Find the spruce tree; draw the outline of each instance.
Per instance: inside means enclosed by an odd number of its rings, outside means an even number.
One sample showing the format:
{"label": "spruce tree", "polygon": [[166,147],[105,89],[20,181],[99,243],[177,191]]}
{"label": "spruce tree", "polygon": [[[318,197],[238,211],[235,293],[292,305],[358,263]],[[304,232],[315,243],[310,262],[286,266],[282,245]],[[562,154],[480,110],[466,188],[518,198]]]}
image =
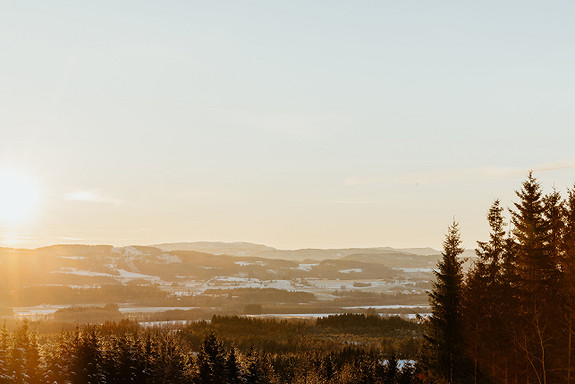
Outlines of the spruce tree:
{"label": "spruce tree", "polygon": [[155,353],[152,370],[153,374],[152,381],[155,384],[182,384],[188,382],[189,370],[188,360],[174,334],[169,333],[167,334],[160,334],[157,338],[157,343],[155,347]]}
{"label": "spruce tree", "polygon": [[70,370],[71,384],[93,384],[102,383],[104,378],[102,370],[102,363],[103,363],[100,337],[95,327],[88,327],[81,332],[74,340],[74,353]]}
{"label": "spruce tree", "polygon": [[9,366],[9,345],[10,339],[6,324],[6,321],[0,330],[0,384],[10,383]]}
{"label": "spruce tree", "polygon": [[516,193],[520,200],[515,206],[515,210],[511,210],[514,237],[517,253],[516,260],[522,292],[527,296],[543,294],[550,288],[548,284],[555,277],[556,265],[553,260],[551,248],[551,224],[546,218],[546,207],[540,185],[530,172],[527,179]]}
{"label": "spruce tree", "polygon": [[202,341],[199,354],[198,355],[198,368],[199,372],[198,381],[199,384],[214,384],[220,382],[224,376],[226,367],[226,357],[224,347],[222,342],[218,340],[213,332],[210,332]]}
{"label": "spruce tree", "polygon": [[28,331],[28,337],[27,335],[28,342],[24,351],[26,364],[25,369],[26,375],[29,383],[34,384],[41,383],[45,378],[45,374],[43,365],[41,361],[39,348],[38,345],[38,340],[36,332]]}
{"label": "spruce tree", "polygon": [[231,347],[230,351],[226,359],[225,364],[225,373],[226,383],[231,384],[240,384],[242,381],[240,367],[238,362],[236,349],[235,347]]}
{"label": "spruce tree", "polygon": [[556,371],[560,368],[552,365],[558,361],[550,357],[552,345],[557,339],[552,317],[557,316],[558,282],[559,272],[554,241],[557,225],[554,211],[558,202],[557,196],[543,197],[540,185],[530,172],[527,179],[516,193],[520,200],[511,212],[512,216],[516,270],[518,275],[518,295],[515,303],[516,321],[513,331],[514,342],[518,352],[524,359],[522,376],[528,376],[547,384],[551,371]]}
{"label": "spruce tree", "polygon": [[489,241],[479,242],[476,251],[477,259],[467,275],[464,287],[463,304],[464,335],[466,340],[468,353],[473,359],[473,383],[479,383],[484,382],[486,376],[493,377],[504,374],[510,345],[508,324],[512,324],[514,312],[512,306],[512,292],[506,280],[507,274],[512,271],[508,249],[509,240],[506,235],[503,211],[499,200],[495,200],[486,216],[490,227],[490,234]]}
{"label": "spruce tree", "polygon": [[563,249],[562,268],[564,273],[563,278],[563,296],[565,297],[564,306],[564,310],[565,328],[567,332],[566,361],[567,370],[566,381],[571,384],[574,374],[574,357],[572,351],[573,350],[575,327],[575,186],[568,191],[566,200],[564,213],[565,223],[563,240],[562,245]]}
{"label": "spruce tree", "polygon": [[244,382],[247,384],[261,384],[265,382],[264,373],[262,369],[262,356],[257,352],[253,346],[252,346],[244,358],[243,374]]}
{"label": "spruce tree", "polygon": [[450,384],[467,383],[466,376],[468,369],[468,364],[465,358],[461,313],[462,279],[463,281],[462,263],[458,258],[464,251],[460,237],[458,223],[454,221],[449,227],[443,245],[442,257],[438,264],[438,268],[435,272],[436,281],[430,294],[430,302],[432,313],[428,325],[428,331],[425,337],[427,357],[426,363],[429,373],[433,378],[445,381]]}

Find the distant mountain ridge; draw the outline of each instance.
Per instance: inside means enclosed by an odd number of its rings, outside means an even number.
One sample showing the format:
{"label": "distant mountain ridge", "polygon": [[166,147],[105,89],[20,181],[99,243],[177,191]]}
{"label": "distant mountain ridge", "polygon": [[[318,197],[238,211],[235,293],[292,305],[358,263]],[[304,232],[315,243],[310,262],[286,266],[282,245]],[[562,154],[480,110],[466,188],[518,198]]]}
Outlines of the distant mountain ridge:
{"label": "distant mountain ridge", "polygon": [[167,251],[183,250],[210,253],[219,255],[248,256],[277,259],[298,260],[320,260],[341,258],[356,254],[389,255],[396,255],[439,256],[441,252],[429,247],[425,248],[402,248],[398,249],[390,247],[323,249],[310,248],[306,249],[282,250],[260,244],[245,242],[178,242],[176,243],[169,243],[155,244],[150,246]]}
{"label": "distant mountain ridge", "polygon": [[138,246],[116,247],[109,245],[55,245],[32,250],[24,249],[0,248],[0,288],[8,286],[72,286],[95,286],[134,283],[140,284],[144,283],[168,285],[188,281],[203,281],[215,278],[226,279],[287,280],[312,278],[331,279],[361,279],[388,278],[398,274],[391,267],[383,263],[365,260],[326,259],[315,263],[301,264],[293,260],[247,256],[218,255],[202,252],[186,250],[166,251],[151,246]]}
{"label": "distant mountain ridge", "polygon": [[[218,243],[202,242],[165,244],[156,246],[137,246],[115,247],[111,245],[55,245],[32,250],[24,249],[0,248],[0,288],[14,285],[33,286],[72,286],[97,286],[109,284],[145,283],[152,284],[181,284],[192,281],[205,281],[211,279],[256,279],[262,281],[280,280],[289,282],[310,279],[355,280],[391,277],[405,272],[416,271],[430,272],[435,268],[440,257],[440,252],[429,255],[412,253],[387,247],[376,248],[320,249],[281,250],[259,244],[245,243]],[[427,248],[418,253],[427,253]],[[172,247],[176,250],[165,250]]]}
{"label": "distant mountain ridge", "polygon": [[150,245],[153,247],[161,249],[165,251],[176,251],[180,250],[210,253],[216,255],[224,255],[222,254],[237,256],[255,256],[262,252],[269,252],[278,251],[275,248],[260,244],[245,242],[211,242],[202,241],[198,242],[187,242],[165,243]]}
{"label": "distant mountain ridge", "polygon": [[209,300],[204,302],[201,295],[204,291],[216,287],[228,289],[245,288],[271,288],[290,291],[304,291],[312,293],[323,300],[338,301],[343,291],[358,294],[349,305],[373,305],[374,301],[365,301],[364,294],[375,294],[376,302],[380,304],[381,294],[415,295],[419,301],[424,292],[429,289],[441,253],[425,255],[433,249],[417,249],[415,253],[387,247],[372,248],[280,250],[260,244],[244,243],[201,243],[174,243],[155,246],[69,245],[56,245],[33,249],[0,248],[0,306],[32,306],[46,303],[56,305],[112,302],[105,298],[112,289],[115,302],[129,303],[148,302],[161,303],[161,297],[170,297],[171,304],[178,306],[185,302],[192,307],[199,299],[204,306],[215,307]]}

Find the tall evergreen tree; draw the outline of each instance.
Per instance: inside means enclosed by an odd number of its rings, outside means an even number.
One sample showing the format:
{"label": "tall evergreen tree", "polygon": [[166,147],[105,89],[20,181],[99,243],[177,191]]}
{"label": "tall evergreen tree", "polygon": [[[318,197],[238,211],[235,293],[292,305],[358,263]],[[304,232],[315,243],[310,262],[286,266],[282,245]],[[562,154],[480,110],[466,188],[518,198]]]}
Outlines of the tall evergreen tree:
{"label": "tall evergreen tree", "polygon": [[479,259],[476,265],[481,265],[485,266],[485,271],[490,281],[492,282],[497,281],[501,266],[504,259],[506,247],[506,239],[505,222],[503,216],[503,209],[500,204],[500,202],[497,198],[492,205],[489,210],[487,217],[490,228],[490,238],[488,242],[478,242],[478,248],[476,249],[476,253]]}
{"label": "tall evergreen tree", "polygon": [[518,277],[518,295],[515,303],[516,321],[513,331],[515,345],[524,360],[524,377],[530,377],[542,383],[547,383],[553,373],[563,368],[558,366],[558,359],[551,358],[551,353],[558,336],[553,317],[557,317],[560,270],[558,260],[559,247],[557,243],[561,226],[560,222],[560,199],[557,193],[544,197],[537,181],[530,172],[527,179],[522,186],[516,193],[520,200],[511,212],[513,227],[515,260]]}
{"label": "tall evergreen tree", "polygon": [[153,374],[151,381],[155,384],[182,384],[188,382],[189,370],[188,360],[181,347],[176,337],[172,333],[162,334],[156,338],[157,342],[154,349],[155,353],[152,370]]}
{"label": "tall evergreen tree", "polygon": [[103,358],[102,357],[101,340],[95,327],[91,327],[85,329],[77,335],[74,341],[74,352],[69,372],[72,384],[98,384],[104,382],[104,375],[102,369]]}
{"label": "tall evergreen tree", "polygon": [[240,384],[242,381],[240,368],[237,356],[236,348],[232,347],[226,359],[225,364],[225,373],[226,383],[231,384]]}
{"label": "tall evergreen tree", "polygon": [[265,371],[263,368],[265,365],[265,361],[262,355],[253,347],[251,347],[247,354],[244,357],[243,376],[245,384],[264,384],[268,382]]}
{"label": "tall evergreen tree", "polygon": [[25,368],[26,375],[29,383],[34,384],[38,384],[42,383],[45,378],[45,374],[44,367],[41,360],[40,355],[38,344],[38,340],[36,332],[28,330],[27,342],[25,351],[24,351],[26,363]]}
{"label": "tall evergreen tree", "polygon": [[468,362],[465,357],[464,344],[462,329],[461,306],[462,284],[463,279],[462,262],[457,258],[464,252],[459,232],[458,223],[454,221],[449,227],[443,245],[442,257],[438,264],[438,268],[435,272],[436,279],[433,290],[430,294],[430,303],[432,311],[432,315],[429,320],[428,332],[425,337],[427,358],[426,364],[430,375],[434,378],[450,384],[467,383]]}
{"label": "tall evergreen tree", "polygon": [[516,193],[520,200],[515,206],[515,210],[511,210],[513,230],[517,253],[517,269],[519,274],[521,290],[528,296],[539,293],[544,294],[549,287],[548,283],[555,277],[556,265],[551,255],[551,224],[546,218],[546,209],[544,199],[539,182],[534,178],[531,171],[527,179]]}
{"label": "tall evergreen tree", "polygon": [[561,261],[563,274],[563,296],[565,297],[564,306],[564,310],[565,328],[567,332],[566,339],[567,344],[566,349],[566,359],[567,373],[566,377],[567,383],[572,383],[572,379],[574,375],[574,366],[573,350],[575,326],[575,185],[568,192],[565,204],[564,215],[565,224],[563,240],[562,244],[563,248],[563,257]]}
{"label": "tall evergreen tree", "polygon": [[548,244],[549,259],[553,265],[553,276],[556,280],[551,283],[557,283],[558,273],[560,271],[557,267],[561,264],[564,254],[563,240],[565,231],[565,216],[566,210],[563,199],[557,190],[553,190],[550,194],[546,195],[543,200],[544,206],[544,217],[547,222],[548,236],[547,240]]}
{"label": "tall evergreen tree", "polygon": [[10,383],[9,366],[9,347],[10,339],[6,324],[6,321],[0,330],[0,384]]}
{"label": "tall evergreen tree", "polygon": [[220,382],[224,377],[226,369],[226,357],[224,347],[222,342],[218,340],[213,332],[210,332],[203,340],[200,347],[200,351],[198,355],[198,368],[199,372],[198,379],[198,383],[203,384],[214,384]]}
{"label": "tall evergreen tree", "polygon": [[508,250],[509,240],[506,235],[503,211],[499,200],[495,200],[488,212],[487,217],[490,228],[490,236],[489,241],[479,242],[476,251],[478,258],[468,273],[464,290],[464,301],[463,305],[464,315],[464,333],[468,352],[473,361],[473,383],[485,382],[487,377],[494,377],[498,375],[504,375],[508,358],[510,341],[508,337],[508,328],[504,325],[512,323],[514,313],[511,307],[513,294],[505,279],[508,273],[512,272],[511,260]]}

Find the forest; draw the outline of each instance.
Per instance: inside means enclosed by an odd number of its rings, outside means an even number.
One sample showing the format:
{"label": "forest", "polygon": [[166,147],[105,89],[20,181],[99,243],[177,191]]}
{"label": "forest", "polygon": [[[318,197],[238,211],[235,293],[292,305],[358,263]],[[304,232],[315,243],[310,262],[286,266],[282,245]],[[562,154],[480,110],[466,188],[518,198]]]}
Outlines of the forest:
{"label": "forest", "polygon": [[386,318],[375,315],[350,315],[333,315],[318,322],[264,320],[241,317],[214,317],[209,321],[195,322],[181,328],[157,327],[144,327],[133,321],[108,322],[101,325],[90,325],[65,331],[39,333],[26,322],[10,332],[5,325],[0,331],[0,383],[196,383],[200,384],[217,383],[416,383],[415,367],[411,361],[399,360],[398,351],[405,355],[417,353],[423,329],[421,324],[395,317]]}
{"label": "forest", "polygon": [[545,195],[538,180],[531,173],[516,193],[518,199],[509,210],[510,221],[505,220],[504,209],[496,199],[487,214],[490,231],[489,240],[478,244],[477,253],[478,259],[468,273],[463,273],[459,256],[463,251],[457,222],[450,226],[444,241],[443,257],[439,263],[434,288],[429,294],[433,314],[429,320],[419,363],[428,381],[442,383],[567,383],[573,382],[574,366],[572,348],[575,289],[575,187],[567,191],[565,198],[556,189]]}
{"label": "forest", "polygon": [[[573,340],[575,297],[575,188],[568,190],[565,197],[555,190],[545,195],[538,181],[531,173],[516,192],[517,200],[508,211],[496,199],[486,214],[490,230],[488,241],[478,241],[476,262],[465,271],[459,224],[454,221],[448,228],[443,244],[442,256],[435,271],[435,281],[428,295],[432,313],[428,319],[407,320],[396,316],[383,316],[375,312],[339,314],[313,320],[282,320],[232,316],[214,316],[209,320],[189,322],[180,326],[148,327],[134,321],[123,320],[60,330],[27,322],[0,329],[0,383],[372,383],[383,384],[416,383],[458,384],[471,383],[572,383],[574,371]],[[118,311],[114,305],[91,309],[95,315],[102,311]],[[71,309],[60,312],[63,318],[73,318],[78,310]]]}

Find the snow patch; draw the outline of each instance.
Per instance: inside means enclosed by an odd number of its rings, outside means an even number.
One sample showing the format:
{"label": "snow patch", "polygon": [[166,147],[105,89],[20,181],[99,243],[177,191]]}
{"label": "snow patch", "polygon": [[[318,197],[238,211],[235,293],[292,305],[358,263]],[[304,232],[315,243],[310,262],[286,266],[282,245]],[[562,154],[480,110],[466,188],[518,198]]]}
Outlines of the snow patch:
{"label": "snow patch", "polygon": [[94,277],[96,276],[105,277],[112,277],[112,278],[116,277],[116,276],[106,273],[90,271],[86,270],[80,270],[76,268],[61,268],[60,270],[56,271],[52,271],[51,273],[71,274],[75,275],[84,276]]}
{"label": "snow patch", "polygon": [[339,315],[339,313],[299,313],[294,314],[272,314],[250,315],[246,315],[246,317],[259,318],[322,318],[330,316]]}
{"label": "snow patch", "polygon": [[376,309],[405,309],[403,308],[410,309],[430,309],[430,305],[375,305],[371,306],[360,306],[342,307],[345,309],[367,309],[371,308]]}
{"label": "snow patch", "polygon": [[196,309],[199,307],[120,307],[119,310],[122,313],[158,313],[166,311],[179,310],[189,310]]}
{"label": "snow patch", "polygon": [[158,258],[168,264],[175,263],[180,263],[182,262],[180,258],[178,256],[169,254],[163,254],[159,256],[158,257]]}
{"label": "snow patch", "polygon": [[58,256],[58,257],[63,259],[78,260],[83,260],[87,258],[84,256]]}
{"label": "snow patch", "polygon": [[194,321],[186,320],[170,320],[168,321],[158,321],[142,322],[138,323],[142,326],[147,327],[159,327],[178,326],[182,326]]}
{"label": "snow patch", "polygon": [[59,309],[68,307],[68,305],[38,305],[40,306],[26,307],[13,307],[13,312],[15,316],[20,317],[30,317],[47,315],[51,315],[55,313]]}
{"label": "snow patch", "polygon": [[396,270],[400,270],[407,273],[412,273],[421,272],[430,273],[434,271],[434,269],[432,268],[393,268]]}
{"label": "snow patch", "polygon": [[360,273],[364,271],[360,268],[353,268],[349,269],[341,270],[338,272],[346,274],[353,273]]}
{"label": "snow patch", "polygon": [[118,272],[122,278],[127,280],[134,279],[140,279],[155,280],[159,280],[161,279],[157,276],[146,275],[138,273],[127,271],[123,269],[117,269]]}
{"label": "snow patch", "polygon": [[243,267],[248,266],[254,265],[263,266],[265,263],[262,261],[257,261],[253,262],[243,261],[238,261],[233,263],[235,264]]}
{"label": "snow patch", "polygon": [[299,264],[298,267],[298,269],[306,271],[311,271],[314,266],[318,266],[320,264]]}
{"label": "snow patch", "polygon": [[124,252],[126,255],[133,256],[139,256],[144,254],[143,252],[133,247],[126,247],[124,248]]}

